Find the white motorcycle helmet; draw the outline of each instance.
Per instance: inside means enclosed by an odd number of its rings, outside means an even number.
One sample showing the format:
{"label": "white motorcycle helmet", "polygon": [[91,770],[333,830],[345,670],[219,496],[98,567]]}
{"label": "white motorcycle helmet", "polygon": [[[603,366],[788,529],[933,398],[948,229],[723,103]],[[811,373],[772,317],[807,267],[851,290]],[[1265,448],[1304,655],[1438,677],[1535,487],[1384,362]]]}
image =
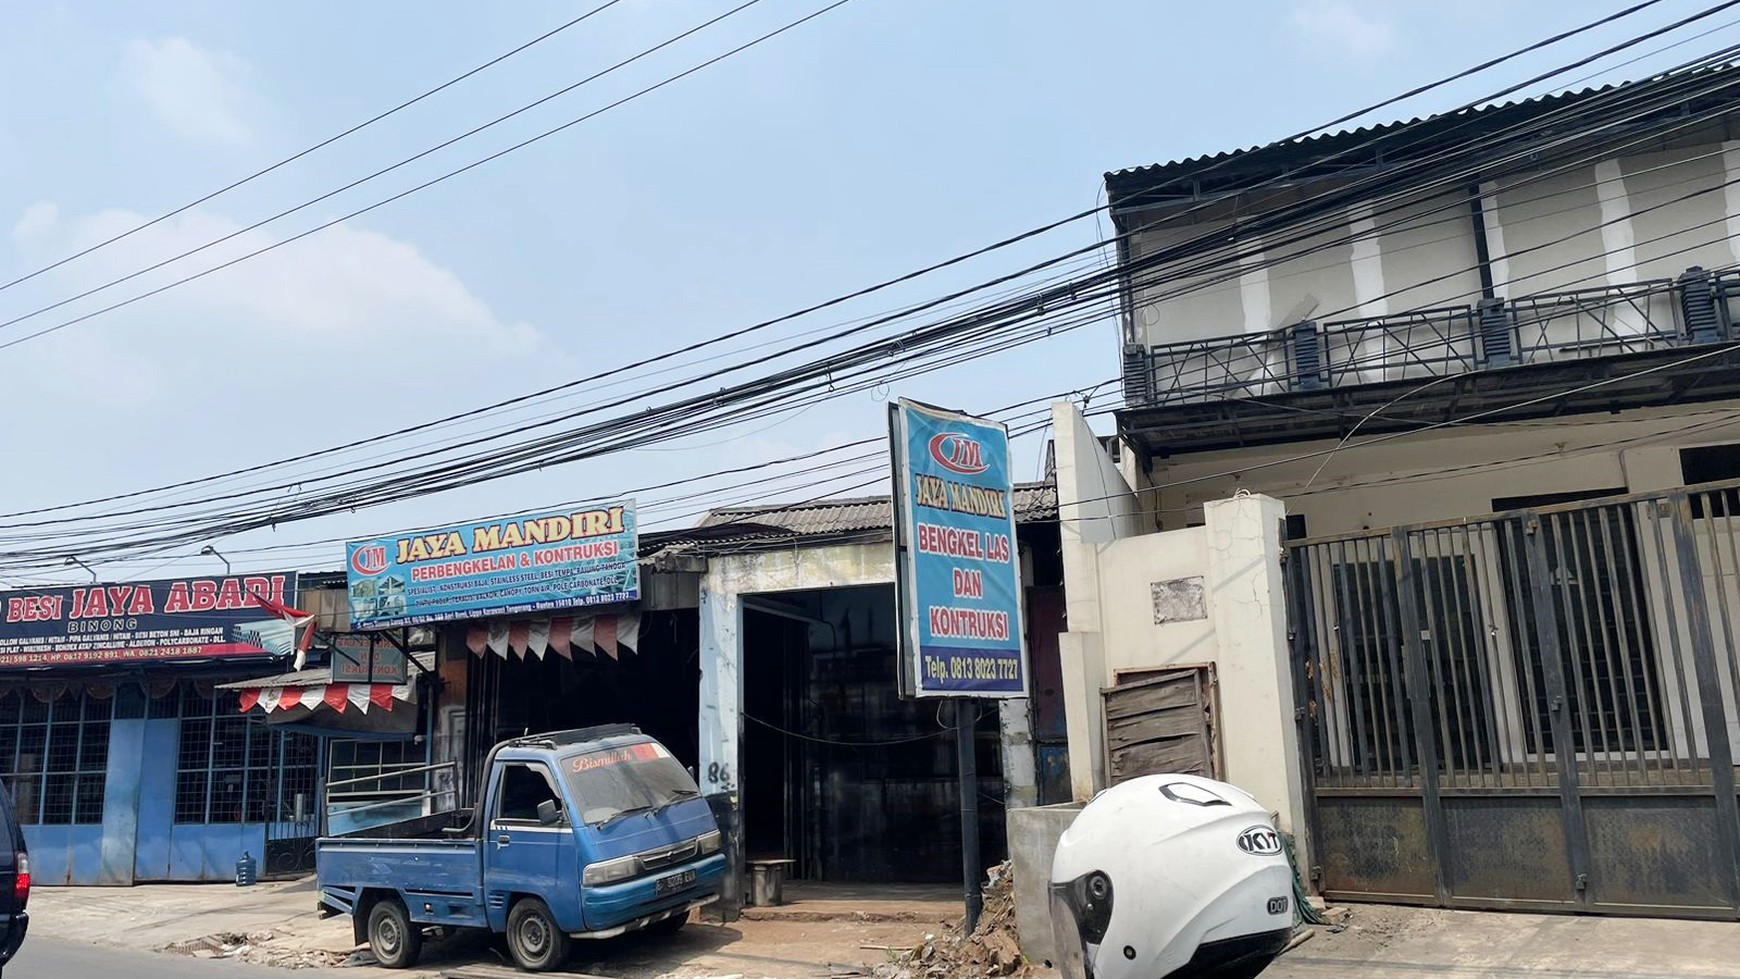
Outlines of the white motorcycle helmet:
{"label": "white motorcycle helmet", "polygon": [[1257,976],[1286,948],[1294,926],[1293,871],[1268,811],[1240,788],[1192,775],[1155,775],[1129,780],[1094,797],[1060,838],[1052,868],[1049,899],[1061,979],[1248,979]]}

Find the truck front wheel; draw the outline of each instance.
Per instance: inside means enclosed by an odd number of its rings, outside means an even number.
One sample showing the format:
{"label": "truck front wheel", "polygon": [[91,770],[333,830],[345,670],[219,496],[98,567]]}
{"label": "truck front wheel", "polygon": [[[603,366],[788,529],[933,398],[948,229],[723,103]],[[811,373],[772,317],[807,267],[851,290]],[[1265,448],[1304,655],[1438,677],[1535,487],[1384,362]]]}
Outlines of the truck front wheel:
{"label": "truck front wheel", "polygon": [[395,969],[408,968],[415,964],[421,953],[422,935],[420,927],[411,921],[403,902],[396,896],[381,899],[370,911],[368,921],[368,935],[371,952],[383,967]]}
{"label": "truck front wheel", "polygon": [[546,903],[536,897],[526,897],[517,902],[510,913],[507,924],[507,938],[513,958],[522,969],[533,972],[549,971],[565,964],[571,953],[572,939],[556,925]]}

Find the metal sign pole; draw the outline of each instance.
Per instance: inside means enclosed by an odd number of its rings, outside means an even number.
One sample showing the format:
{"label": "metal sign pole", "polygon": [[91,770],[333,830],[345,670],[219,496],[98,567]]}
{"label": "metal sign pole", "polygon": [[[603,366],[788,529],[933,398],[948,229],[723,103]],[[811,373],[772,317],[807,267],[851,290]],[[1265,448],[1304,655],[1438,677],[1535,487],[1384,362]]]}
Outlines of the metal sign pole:
{"label": "metal sign pole", "polygon": [[982,909],[983,897],[979,882],[982,875],[978,807],[978,781],[976,769],[976,716],[973,712],[973,700],[956,699],[954,706],[959,778],[962,860],[966,914],[964,933],[971,934],[976,927]]}

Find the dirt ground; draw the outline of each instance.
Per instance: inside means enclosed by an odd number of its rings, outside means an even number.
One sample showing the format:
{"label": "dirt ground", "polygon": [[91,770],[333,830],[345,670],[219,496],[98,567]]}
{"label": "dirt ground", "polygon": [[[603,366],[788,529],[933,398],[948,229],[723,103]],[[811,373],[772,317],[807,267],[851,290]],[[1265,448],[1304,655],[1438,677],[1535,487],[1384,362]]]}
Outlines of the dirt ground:
{"label": "dirt ground", "polygon": [[[506,955],[486,936],[466,935],[427,944],[419,968],[411,972],[382,970],[355,947],[348,917],[318,918],[312,880],[239,889],[228,885],[154,885],[129,888],[39,888],[32,898],[32,934],[125,948],[301,969],[343,968],[348,975],[387,977],[505,975]],[[929,888],[893,893],[892,900],[872,900],[868,894],[824,895],[805,900],[800,888],[793,902],[781,908],[747,909],[748,918],[725,925],[696,920],[675,936],[580,943],[569,971],[621,979],[693,979],[730,976],[739,979],[815,979],[819,976],[865,976],[896,953],[944,930],[951,915],[959,918],[958,905]]]}
{"label": "dirt ground", "polygon": [[[750,909],[748,918],[726,925],[694,922],[676,936],[585,943],[572,961],[569,972],[626,979],[1053,979],[1055,972],[1010,958],[998,901],[988,901],[990,941],[965,949],[949,928],[959,917],[958,899],[947,889],[810,893],[798,889],[784,908]],[[1319,927],[1266,971],[1262,979],[1351,979],[1365,976],[1440,979],[1740,979],[1739,927],[1732,923],[1461,912],[1378,906],[1352,906],[1342,932]],[[428,945],[420,969],[408,973],[383,971],[355,952],[348,918],[318,919],[312,881],[254,887],[169,885],[128,888],[39,888],[32,897],[32,935],[149,951],[323,970],[334,976],[471,979],[503,979],[516,975],[488,938],[466,937]]]}

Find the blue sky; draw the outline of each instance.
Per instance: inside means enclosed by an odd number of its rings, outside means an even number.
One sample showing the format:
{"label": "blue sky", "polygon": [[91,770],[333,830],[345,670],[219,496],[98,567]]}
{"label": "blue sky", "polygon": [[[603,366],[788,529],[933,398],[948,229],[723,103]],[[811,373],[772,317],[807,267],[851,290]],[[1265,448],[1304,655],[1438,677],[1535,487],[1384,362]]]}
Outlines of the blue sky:
{"label": "blue sky", "polygon": [[[857,0],[783,37],[499,161],[260,258],[0,354],[0,411],[8,421],[0,512],[67,502],[245,466],[397,428],[603,369],[810,304],[1094,205],[1103,171],[1262,143],[1580,23],[1620,4],[1291,0],[1189,5],[1151,0]],[[14,5],[0,50],[0,282],[9,280],[271,163],[564,22],[595,3],[308,2],[276,5],[161,1]],[[0,294],[0,321],[27,313],[325,192],[571,82],[734,6],[714,0],[630,0],[404,113],[132,239]],[[433,497],[215,542],[243,567],[338,567],[340,546],[257,552],[251,549],[380,532],[590,498],[879,433],[884,407],[862,393],[776,420]],[[604,104],[821,6],[822,0],[765,0],[702,35],[475,138],[196,259],[0,331],[5,341],[338,216]],[[890,393],[973,410],[1089,386],[1115,375],[1117,340],[1109,323],[900,385]],[[788,328],[786,336],[931,296],[1096,240],[1092,221]],[[1438,110],[1702,5],[1671,1],[1590,39],[1380,114],[1373,122]],[[193,549],[105,571],[106,575],[208,571]],[[1711,45],[1713,38],[1615,72],[1630,78]],[[1017,470],[1037,471],[1040,441],[1020,445]],[[626,375],[613,394],[650,382]]]}

